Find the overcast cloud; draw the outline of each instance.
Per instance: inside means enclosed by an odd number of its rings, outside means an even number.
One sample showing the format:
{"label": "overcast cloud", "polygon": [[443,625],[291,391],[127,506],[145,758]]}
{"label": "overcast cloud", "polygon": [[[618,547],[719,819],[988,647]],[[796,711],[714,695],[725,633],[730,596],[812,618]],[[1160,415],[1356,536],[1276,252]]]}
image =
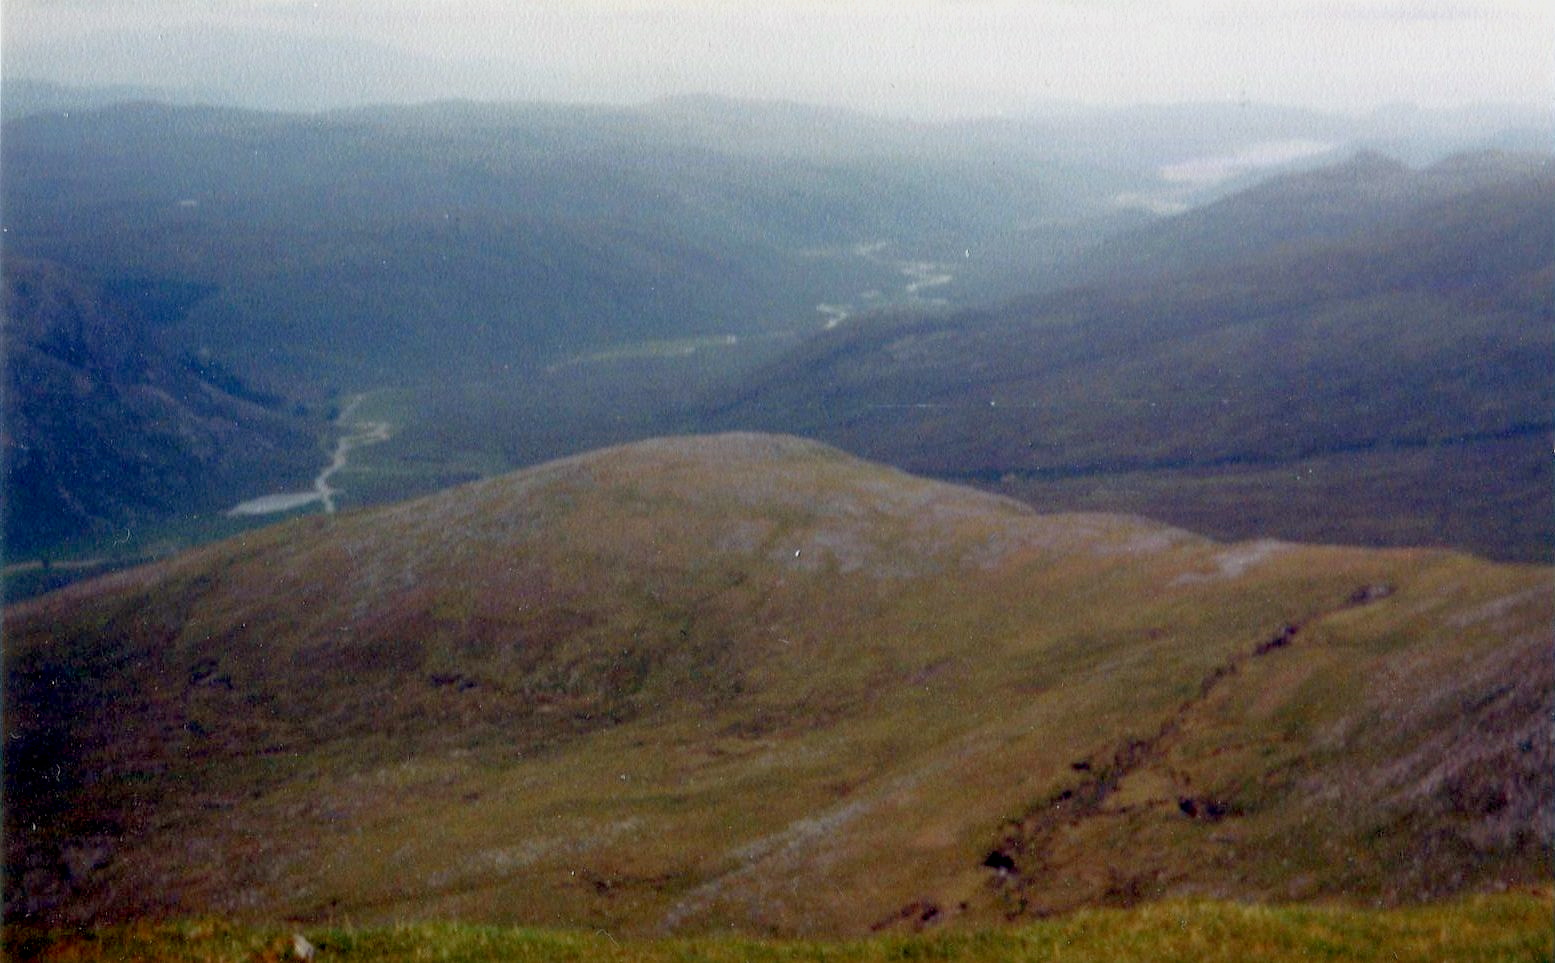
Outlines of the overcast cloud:
{"label": "overcast cloud", "polygon": [[421,99],[442,96],[632,102],[666,94],[696,92],[814,101],[927,116],[1015,111],[1042,102],[1116,103],[1245,100],[1354,111],[1399,102],[1445,107],[1485,101],[1548,106],[1555,98],[1555,5],[1543,0],[1140,0],[1032,2],[1005,0],[392,0],[4,0],[5,72],[75,83],[126,83],[241,90],[245,84],[285,85],[286,64],[295,68],[297,98],[316,90],[319,101]]}

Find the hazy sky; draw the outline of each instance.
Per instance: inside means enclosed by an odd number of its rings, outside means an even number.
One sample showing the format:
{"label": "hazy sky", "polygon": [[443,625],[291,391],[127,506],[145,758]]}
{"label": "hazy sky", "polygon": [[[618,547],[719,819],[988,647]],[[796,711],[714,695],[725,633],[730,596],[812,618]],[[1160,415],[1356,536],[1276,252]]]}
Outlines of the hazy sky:
{"label": "hazy sky", "polygon": [[[1555,102],[1555,3],[1544,0],[820,0],[93,0],[3,0],[5,71],[77,83],[133,83],[226,88],[285,86],[291,70],[304,97],[310,88],[323,100],[479,96],[633,102],[669,93],[704,92],[833,103],[921,115],[984,114],[1052,100],[1097,103],[1248,100],[1354,111],[1399,101],[1444,107],[1482,101],[1546,105]],[[298,52],[292,38],[313,40]]]}

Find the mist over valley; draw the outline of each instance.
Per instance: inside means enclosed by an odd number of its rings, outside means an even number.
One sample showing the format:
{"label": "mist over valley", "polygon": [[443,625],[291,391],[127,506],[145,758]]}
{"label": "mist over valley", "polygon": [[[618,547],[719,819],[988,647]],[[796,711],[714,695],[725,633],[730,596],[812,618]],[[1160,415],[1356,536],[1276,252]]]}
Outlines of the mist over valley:
{"label": "mist over valley", "polygon": [[[246,5],[194,14],[161,4],[49,5],[8,6],[0,158],[4,347],[4,939],[28,958],[533,958],[1309,959],[1539,959],[1547,953],[1552,777],[1550,624],[1555,492],[1555,118],[1512,78],[1526,58],[1515,0],[1458,30],[1358,3],[1334,6],[1378,61],[1327,60],[1348,95],[1275,65],[1302,62],[1309,8],[1286,0],[1240,22],[1208,4],[1140,35],[1121,6],[1033,12],[931,1],[891,19],[875,7],[681,10],[678,33],[659,7],[490,11],[491,37],[439,7],[417,28],[405,7]],[[1369,80],[1373,66],[1415,77],[1379,40],[1389,28],[1416,44],[1409,65],[1482,34],[1508,52],[1452,89]],[[1137,55],[1125,89],[1087,65],[1125,41]],[[842,24],[880,44],[845,59]],[[704,39],[728,58],[670,57]],[[1000,27],[1049,58],[1013,56]],[[1212,70],[1241,71],[1232,97]]]}

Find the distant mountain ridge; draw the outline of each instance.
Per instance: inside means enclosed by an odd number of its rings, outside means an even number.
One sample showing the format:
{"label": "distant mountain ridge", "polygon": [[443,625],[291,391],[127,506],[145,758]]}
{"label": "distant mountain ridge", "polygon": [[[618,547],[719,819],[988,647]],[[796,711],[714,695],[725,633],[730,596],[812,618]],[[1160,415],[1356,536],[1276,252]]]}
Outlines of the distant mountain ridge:
{"label": "distant mountain ridge", "polygon": [[[1077,505],[1135,511],[1242,537],[1273,530],[1305,539],[1351,540],[1385,516],[1406,518],[1403,540],[1442,537],[1443,524],[1483,552],[1546,559],[1555,535],[1543,510],[1550,478],[1541,440],[1552,428],[1555,252],[1548,241],[1555,218],[1555,169],[1547,159],[1484,154],[1413,174],[1371,157],[1329,171],[1292,175],[1107,244],[1098,256],[1097,280],[1085,286],[946,318],[881,318],[823,334],[721,400],[721,425],[804,433],[915,471],[1001,484],[1039,500],[1049,480],[1096,478]],[[1232,509],[1184,509],[1189,497],[1164,491],[1110,500],[1104,479],[1182,472],[1281,474],[1281,465],[1299,466],[1341,487],[1279,529],[1262,528],[1279,506],[1243,487],[1245,522]],[[1313,461],[1354,456],[1366,461],[1365,474],[1394,472],[1394,502],[1378,505],[1346,466]],[[1339,199],[1326,214],[1301,222],[1282,221],[1275,213],[1331,188]],[[1478,444],[1496,445],[1507,470],[1488,479],[1465,461]],[[1448,473],[1472,489],[1489,483],[1484,504],[1441,487]],[[1375,197],[1368,205],[1353,203],[1357,192]]]}
{"label": "distant mountain ridge", "polygon": [[[1120,216],[1107,199],[1134,174],[1099,167],[1047,165],[1029,142],[1012,158],[1004,144],[973,146],[936,128],[826,109],[719,101],[672,101],[636,108],[458,102],[356,108],[306,115],[160,102],[178,95],[156,90],[72,88],[7,80],[1,172],[7,259],[56,263],[86,290],[112,293],[115,311],[155,318],[155,352],[175,367],[191,357],[260,393],[321,410],[351,392],[393,386],[524,377],[580,355],[711,339],[800,337],[832,316],[882,304],[974,297],[989,276],[1017,279]],[[58,488],[41,502],[33,487],[9,493],[12,551],[35,553],[85,546],[129,520],[206,502],[142,488],[172,473],[88,469],[50,472],[42,453],[16,460],[15,484]],[[58,422],[64,391],[27,388],[20,374],[10,400],[17,428]],[[165,444],[156,426],[103,408],[85,422],[114,425],[123,448],[149,456]],[[979,251],[922,297],[903,268]],[[167,292],[201,292],[169,313]],[[275,475],[295,476],[296,460],[287,454]],[[238,500],[270,490],[256,478]],[[1037,227],[1049,213],[1066,219],[1063,226]],[[211,457],[254,461],[245,452]]]}
{"label": "distant mountain ridge", "polygon": [[1213,271],[1228,264],[1276,255],[1283,249],[1340,241],[1428,207],[1449,204],[1455,198],[1485,189],[1503,189],[1520,180],[1546,190],[1552,158],[1547,154],[1488,151],[1453,155],[1418,171],[1391,157],[1372,151],[1363,151],[1336,165],[1275,177],[1203,207],[1109,239],[1081,260],[1078,280],[1102,279],[1122,272],[1133,278]]}
{"label": "distant mountain ridge", "polygon": [[1225,545],[1144,520],[1104,515],[1039,515],[1011,500],[916,478],[792,437],[666,438],[583,455],[387,508],[290,522],[7,609],[6,918],[76,923],[161,915],[368,921],[445,917],[640,931],[854,934],[905,924],[986,926],[1072,908],[1188,897],[1411,903],[1546,879],[1551,774],[1548,568],[1493,565],[1447,552],[1314,548],[1267,541]]}
{"label": "distant mountain ridge", "polygon": [[935,259],[977,248],[987,258],[1022,261],[1023,249],[1003,241],[1049,214],[1106,221],[1117,216],[1106,199],[1127,176],[1093,166],[1076,172],[1011,161],[995,150],[925,142],[919,129],[836,112],[805,141],[775,112],[728,111],[683,123],[672,110],[454,103],[298,115],[140,103],[69,114],[38,114],[9,121],[4,139],[8,242],[16,254],[53,260],[100,279],[139,278],[210,286],[213,294],[167,334],[189,349],[205,348],[261,379],[281,384],[368,386],[443,372],[550,362],[582,348],[651,339],[820,327],[817,304],[900,288],[898,268],[853,253],[859,244],[896,243],[896,257]]}
{"label": "distant mountain ridge", "polygon": [[1053,286],[1056,264],[1075,249],[1141,216],[1117,198],[1159,189],[1162,165],[1245,146],[1259,137],[1310,136],[1328,143],[1368,142],[1365,123],[1277,109],[1156,108],[1088,115],[924,124],[797,104],[677,97],[633,108],[459,101],[288,114],[225,107],[113,102],[136,91],[51,89],[50,97],[76,96],[94,109],[9,115],[3,171],[10,248],[106,280],[127,276],[215,287],[179,334],[188,349],[204,347],[260,378],[363,386],[476,356],[512,366],[590,346],[651,338],[768,331],[819,322],[816,305],[889,293],[898,272],[849,253],[857,246],[890,241],[901,259],[960,260],[953,284],[935,293],[963,305]]}
{"label": "distant mountain ridge", "polygon": [[[3,177],[7,257],[52,261],[134,313],[156,317],[159,352],[315,412],[356,391],[400,391],[405,434],[429,444],[399,478],[459,480],[603,442],[663,433],[744,427],[810,433],[891,463],[1043,498],[1032,484],[1178,471],[1298,473],[1291,462],[1365,453],[1367,478],[1452,474],[1453,484],[1479,491],[1477,461],[1518,449],[1505,491],[1484,492],[1461,524],[1447,496],[1418,487],[1375,510],[1347,468],[1322,498],[1312,492],[1289,537],[1393,543],[1440,539],[1505,558],[1544,558],[1555,537],[1535,499],[1548,468],[1524,447],[1542,425],[1541,320],[1548,312],[1544,232],[1549,186],[1539,158],[1489,152],[1411,171],[1369,154],[1339,168],[1292,173],[1165,221],[1144,214],[1170,166],[1297,134],[1337,145],[1358,134],[1339,118],[1260,108],[1175,107],[925,125],[797,104],[678,97],[635,108],[468,102],[353,108],[307,115],[144,102],[104,104],[113,92],[83,91],[90,109],[29,114],[5,123]],[[1222,512],[1149,496],[1112,501],[1095,487],[1064,493],[1068,506],[1152,513],[1229,536],[1255,535],[1288,498],[1220,530]],[[603,358],[660,358],[695,354],[672,392],[561,376]],[[792,345],[795,353],[747,382],[683,405],[684,386],[725,383]],[[441,424],[410,424],[435,407],[442,422],[475,426],[480,438],[452,440]],[[1269,168],[1257,166],[1188,194],[1210,198]],[[535,425],[551,396],[566,398],[564,425]],[[503,393],[543,403],[501,419]],[[102,530],[60,523],[53,544]],[[494,413],[485,423],[459,406],[479,396]],[[1449,471],[1438,457],[1449,440],[1462,439]],[[168,314],[170,291],[202,294]],[[951,315],[884,320],[895,309]],[[1103,392],[1100,405],[1082,405],[1089,384]],[[1340,505],[1335,525],[1308,525]]]}
{"label": "distant mountain ridge", "polygon": [[154,86],[118,85],[103,87],[81,87],[17,77],[7,77],[0,84],[0,118],[6,121],[39,113],[62,113],[72,110],[95,109],[127,102],[142,101],[185,102],[195,98],[193,94]]}

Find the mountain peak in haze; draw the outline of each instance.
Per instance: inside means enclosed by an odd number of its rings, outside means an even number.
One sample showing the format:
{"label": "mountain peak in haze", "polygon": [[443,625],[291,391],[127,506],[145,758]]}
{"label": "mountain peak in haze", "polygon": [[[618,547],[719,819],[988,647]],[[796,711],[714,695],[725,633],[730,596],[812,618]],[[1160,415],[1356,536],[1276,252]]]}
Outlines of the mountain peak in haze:
{"label": "mountain peak in haze", "polygon": [[1345,161],[1326,169],[1331,174],[1337,176],[1353,176],[1357,175],[1376,176],[1397,176],[1405,173],[1409,170],[1408,166],[1396,158],[1377,150],[1363,149],[1355,152]]}

